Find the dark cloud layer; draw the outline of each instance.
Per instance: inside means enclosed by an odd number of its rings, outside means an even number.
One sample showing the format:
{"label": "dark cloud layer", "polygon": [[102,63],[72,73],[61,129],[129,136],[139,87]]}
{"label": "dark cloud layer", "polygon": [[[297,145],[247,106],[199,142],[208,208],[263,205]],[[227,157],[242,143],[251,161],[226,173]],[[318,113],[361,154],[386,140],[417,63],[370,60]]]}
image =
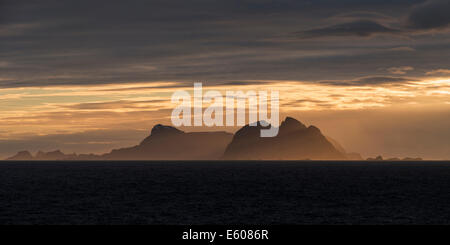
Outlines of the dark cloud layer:
{"label": "dark cloud layer", "polygon": [[[140,0],[120,1],[52,0],[30,1],[4,0],[0,2],[0,87],[42,86],[51,85],[116,83],[158,81],[207,81],[213,84],[250,80],[331,80],[380,75],[378,71],[391,67],[410,66],[415,68],[413,75],[422,74],[429,70],[445,68],[442,64],[448,64],[448,56],[441,55],[449,50],[449,33],[443,32],[407,39],[393,35],[423,28],[444,27],[449,18],[440,14],[446,7],[446,1],[400,0],[369,0],[365,1],[349,0],[336,1],[332,0],[279,0],[198,0],[186,1]],[[314,37],[318,40],[308,38],[293,40],[285,37],[296,32],[305,37]],[[404,19],[409,19],[409,30],[402,27]],[[415,52],[404,52],[397,47],[404,47]]]}
{"label": "dark cloud layer", "polygon": [[429,0],[425,2],[414,7],[411,13],[408,17],[408,26],[415,29],[425,29],[444,28],[450,26],[450,0]]}
{"label": "dark cloud layer", "polygon": [[399,34],[402,32],[399,30],[387,27],[374,21],[366,20],[359,20],[357,21],[344,23],[321,28],[298,32],[295,34],[300,38],[314,38],[319,37],[342,36],[355,36],[366,37],[377,34]]}

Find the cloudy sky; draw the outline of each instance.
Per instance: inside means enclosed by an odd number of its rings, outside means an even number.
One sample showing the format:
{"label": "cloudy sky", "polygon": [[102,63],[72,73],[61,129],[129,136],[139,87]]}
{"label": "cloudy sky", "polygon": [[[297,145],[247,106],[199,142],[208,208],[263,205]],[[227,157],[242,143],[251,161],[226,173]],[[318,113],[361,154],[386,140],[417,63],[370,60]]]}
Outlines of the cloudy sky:
{"label": "cloudy sky", "polygon": [[[126,1],[44,0],[38,1],[0,0],[0,158],[25,149],[33,151],[61,149],[66,152],[106,152],[112,148],[136,144],[145,137],[156,122],[169,123],[171,110],[170,95],[178,89],[191,89],[192,82],[201,81],[205,87],[223,90],[255,89],[260,90],[275,89],[280,91],[282,115],[292,115],[308,124],[315,124],[327,135],[339,141],[347,150],[360,152],[365,157],[381,154],[387,156],[419,156],[432,159],[450,159],[450,4],[450,0],[260,0],[132,0]],[[222,128],[231,132],[236,128]]]}

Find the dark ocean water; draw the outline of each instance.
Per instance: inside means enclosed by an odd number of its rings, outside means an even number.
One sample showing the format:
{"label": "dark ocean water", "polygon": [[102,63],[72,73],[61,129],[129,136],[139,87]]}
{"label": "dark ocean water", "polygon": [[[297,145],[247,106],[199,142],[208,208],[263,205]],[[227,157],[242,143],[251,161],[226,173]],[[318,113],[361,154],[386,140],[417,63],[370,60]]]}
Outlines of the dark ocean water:
{"label": "dark ocean water", "polygon": [[373,163],[359,162],[178,162],[0,162],[0,224],[450,224],[450,162],[422,162],[418,163],[380,162]]}

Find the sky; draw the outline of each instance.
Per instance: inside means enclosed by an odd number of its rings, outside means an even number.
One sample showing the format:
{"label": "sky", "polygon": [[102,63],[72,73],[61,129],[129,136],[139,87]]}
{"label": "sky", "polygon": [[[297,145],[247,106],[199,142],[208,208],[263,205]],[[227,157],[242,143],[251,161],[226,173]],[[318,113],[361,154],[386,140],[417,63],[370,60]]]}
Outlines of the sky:
{"label": "sky", "polygon": [[[170,124],[171,110],[176,106],[169,101],[172,93],[180,89],[191,90],[194,82],[202,82],[205,90],[279,90],[281,99],[280,108],[282,116],[293,116],[305,123],[316,125],[326,135],[340,142],[347,151],[360,152],[365,158],[380,155],[391,157],[421,157],[429,159],[450,159],[450,29],[450,0],[276,0],[166,0],[92,1],[44,0],[38,1],[0,0],[0,158],[9,156],[20,150],[45,151],[60,149],[67,153],[107,152],[113,148],[135,145],[148,135],[154,124],[161,123]],[[226,130],[232,132],[238,128],[188,128],[184,130]]]}

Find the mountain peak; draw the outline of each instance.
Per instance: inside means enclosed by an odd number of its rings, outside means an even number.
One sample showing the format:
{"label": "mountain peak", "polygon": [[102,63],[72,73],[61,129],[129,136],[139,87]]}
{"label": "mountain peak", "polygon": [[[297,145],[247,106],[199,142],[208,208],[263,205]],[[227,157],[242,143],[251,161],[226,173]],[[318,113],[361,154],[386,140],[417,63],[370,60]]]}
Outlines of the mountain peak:
{"label": "mountain peak", "polygon": [[280,127],[290,127],[303,128],[303,129],[307,127],[302,123],[296,119],[291,117],[286,117],[284,121],[281,123]]}
{"label": "mountain peak", "polygon": [[294,131],[296,131],[303,130],[307,128],[304,124],[294,118],[290,117],[286,117],[284,121],[281,123],[280,128],[280,133],[284,134],[286,133],[290,133]]}
{"label": "mountain peak", "polygon": [[251,127],[247,125],[236,132],[231,143],[227,147],[224,154],[224,159],[235,160],[297,160],[306,159],[321,160],[332,159],[334,160],[346,158],[344,154],[339,152],[321,133],[317,127],[313,126],[306,127],[303,123],[291,117],[287,117],[281,124],[278,136],[270,138],[260,138],[258,127]]}
{"label": "mountain peak", "polygon": [[157,135],[162,133],[166,134],[175,133],[180,133],[184,132],[174,127],[160,124],[158,124],[154,126],[151,131],[151,136]]}
{"label": "mountain peak", "polygon": [[315,126],[311,125],[308,127],[309,132],[310,131],[314,131],[312,132],[320,133],[321,135],[321,133],[320,129]]}
{"label": "mountain peak", "polygon": [[147,137],[138,145],[131,147],[113,150],[109,153],[103,155],[102,158],[108,160],[211,160],[218,159],[221,155],[233,136],[232,134],[224,132],[185,132],[171,126],[158,124],[153,127],[150,136]]}
{"label": "mountain peak", "polygon": [[184,134],[184,132],[174,127],[160,124],[157,124],[152,128],[150,136],[146,137],[140,144],[141,145],[146,145],[148,144],[154,139],[164,138],[168,136],[172,136],[177,135]]}
{"label": "mountain peak", "polygon": [[260,133],[261,129],[265,129],[270,127],[270,124],[266,121],[262,120],[255,123],[257,124],[253,126],[253,124],[248,124],[244,126],[235,133],[234,138],[245,138],[247,139],[252,138],[252,139],[261,137],[260,136]]}

